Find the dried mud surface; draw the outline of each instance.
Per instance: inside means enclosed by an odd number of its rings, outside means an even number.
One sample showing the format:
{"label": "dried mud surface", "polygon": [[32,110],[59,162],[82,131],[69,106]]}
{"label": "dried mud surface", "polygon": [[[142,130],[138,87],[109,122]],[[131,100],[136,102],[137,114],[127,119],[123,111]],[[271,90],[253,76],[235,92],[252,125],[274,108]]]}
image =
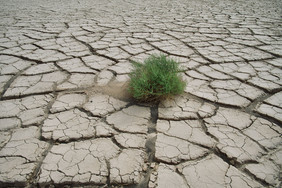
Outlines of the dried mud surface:
{"label": "dried mud surface", "polygon": [[[240,1],[223,0],[209,1],[159,0],[158,2],[150,0],[135,1],[123,0],[110,1],[86,0],[55,1],[1,0],[0,18],[0,187],[95,187],[100,188],[111,187],[168,188],[175,187],[187,188],[220,187],[237,188],[264,187],[281,187],[282,143],[281,135],[282,115],[282,57],[281,2],[274,0],[266,1],[260,0]],[[157,104],[140,104],[135,102],[128,93],[129,74],[132,69],[131,61],[143,61],[152,54],[161,54],[168,55],[181,63],[181,67],[185,70],[182,75],[187,83],[184,94]]]}

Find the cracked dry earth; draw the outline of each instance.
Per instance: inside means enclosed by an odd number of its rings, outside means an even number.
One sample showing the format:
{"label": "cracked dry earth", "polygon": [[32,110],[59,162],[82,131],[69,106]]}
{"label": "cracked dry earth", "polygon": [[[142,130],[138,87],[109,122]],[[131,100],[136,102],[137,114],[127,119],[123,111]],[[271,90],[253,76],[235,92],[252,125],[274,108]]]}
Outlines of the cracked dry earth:
{"label": "cracked dry earth", "polygon": [[[135,0],[75,1],[71,0],[56,1],[1,0],[0,16],[0,187],[139,187],[160,188],[281,187],[282,143],[281,133],[282,113],[282,38],[281,1],[269,0],[232,1],[228,0],[189,0]],[[129,73],[132,69],[130,60],[142,61],[152,54],[166,54],[180,62],[185,71],[182,76],[188,84],[184,94],[156,105],[138,104],[129,99],[125,91]]]}

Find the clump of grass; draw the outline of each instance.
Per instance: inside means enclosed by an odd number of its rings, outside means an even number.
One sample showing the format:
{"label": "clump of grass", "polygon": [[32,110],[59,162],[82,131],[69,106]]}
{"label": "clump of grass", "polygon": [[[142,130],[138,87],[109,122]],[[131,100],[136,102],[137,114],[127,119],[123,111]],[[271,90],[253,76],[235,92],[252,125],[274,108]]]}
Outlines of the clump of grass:
{"label": "clump of grass", "polygon": [[158,56],[154,55],[146,59],[144,63],[132,62],[134,66],[134,69],[130,75],[129,91],[136,100],[143,102],[154,102],[159,101],[172,96],[183,93],[186,83],[182,79],[180,75],[181,70],[178,63],[172,59],[166,57],[166,56],[162,55]]}

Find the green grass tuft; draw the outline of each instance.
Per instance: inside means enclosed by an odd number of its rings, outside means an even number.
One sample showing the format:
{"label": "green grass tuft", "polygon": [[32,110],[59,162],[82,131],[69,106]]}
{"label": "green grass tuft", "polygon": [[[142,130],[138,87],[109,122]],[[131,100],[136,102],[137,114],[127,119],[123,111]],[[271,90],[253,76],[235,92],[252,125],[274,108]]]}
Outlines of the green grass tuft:
{"label": "green grass tuft", "polygon": [[159,101],[166,98],[179,94],[183,93],[186,83],[184,82],[179,74],[181,71],[178,65],[178,63],[173,60],[168,58],[163,55],[157,56],[154,55],[146,59],[144,63],[132,62],[134,66],[134,70],[130,75],[129,91],[135,99],[142,102],[146,102]]}

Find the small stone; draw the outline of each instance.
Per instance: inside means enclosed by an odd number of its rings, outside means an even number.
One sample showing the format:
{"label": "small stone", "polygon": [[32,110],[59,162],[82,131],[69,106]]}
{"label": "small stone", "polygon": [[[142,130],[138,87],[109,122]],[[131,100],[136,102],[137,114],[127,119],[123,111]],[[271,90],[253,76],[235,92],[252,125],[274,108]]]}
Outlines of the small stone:
{"label": "small stone", "polygon": [[148,169],[148,167],[145,163],[143,167],[144,168],[142,168],[145,173]]}

